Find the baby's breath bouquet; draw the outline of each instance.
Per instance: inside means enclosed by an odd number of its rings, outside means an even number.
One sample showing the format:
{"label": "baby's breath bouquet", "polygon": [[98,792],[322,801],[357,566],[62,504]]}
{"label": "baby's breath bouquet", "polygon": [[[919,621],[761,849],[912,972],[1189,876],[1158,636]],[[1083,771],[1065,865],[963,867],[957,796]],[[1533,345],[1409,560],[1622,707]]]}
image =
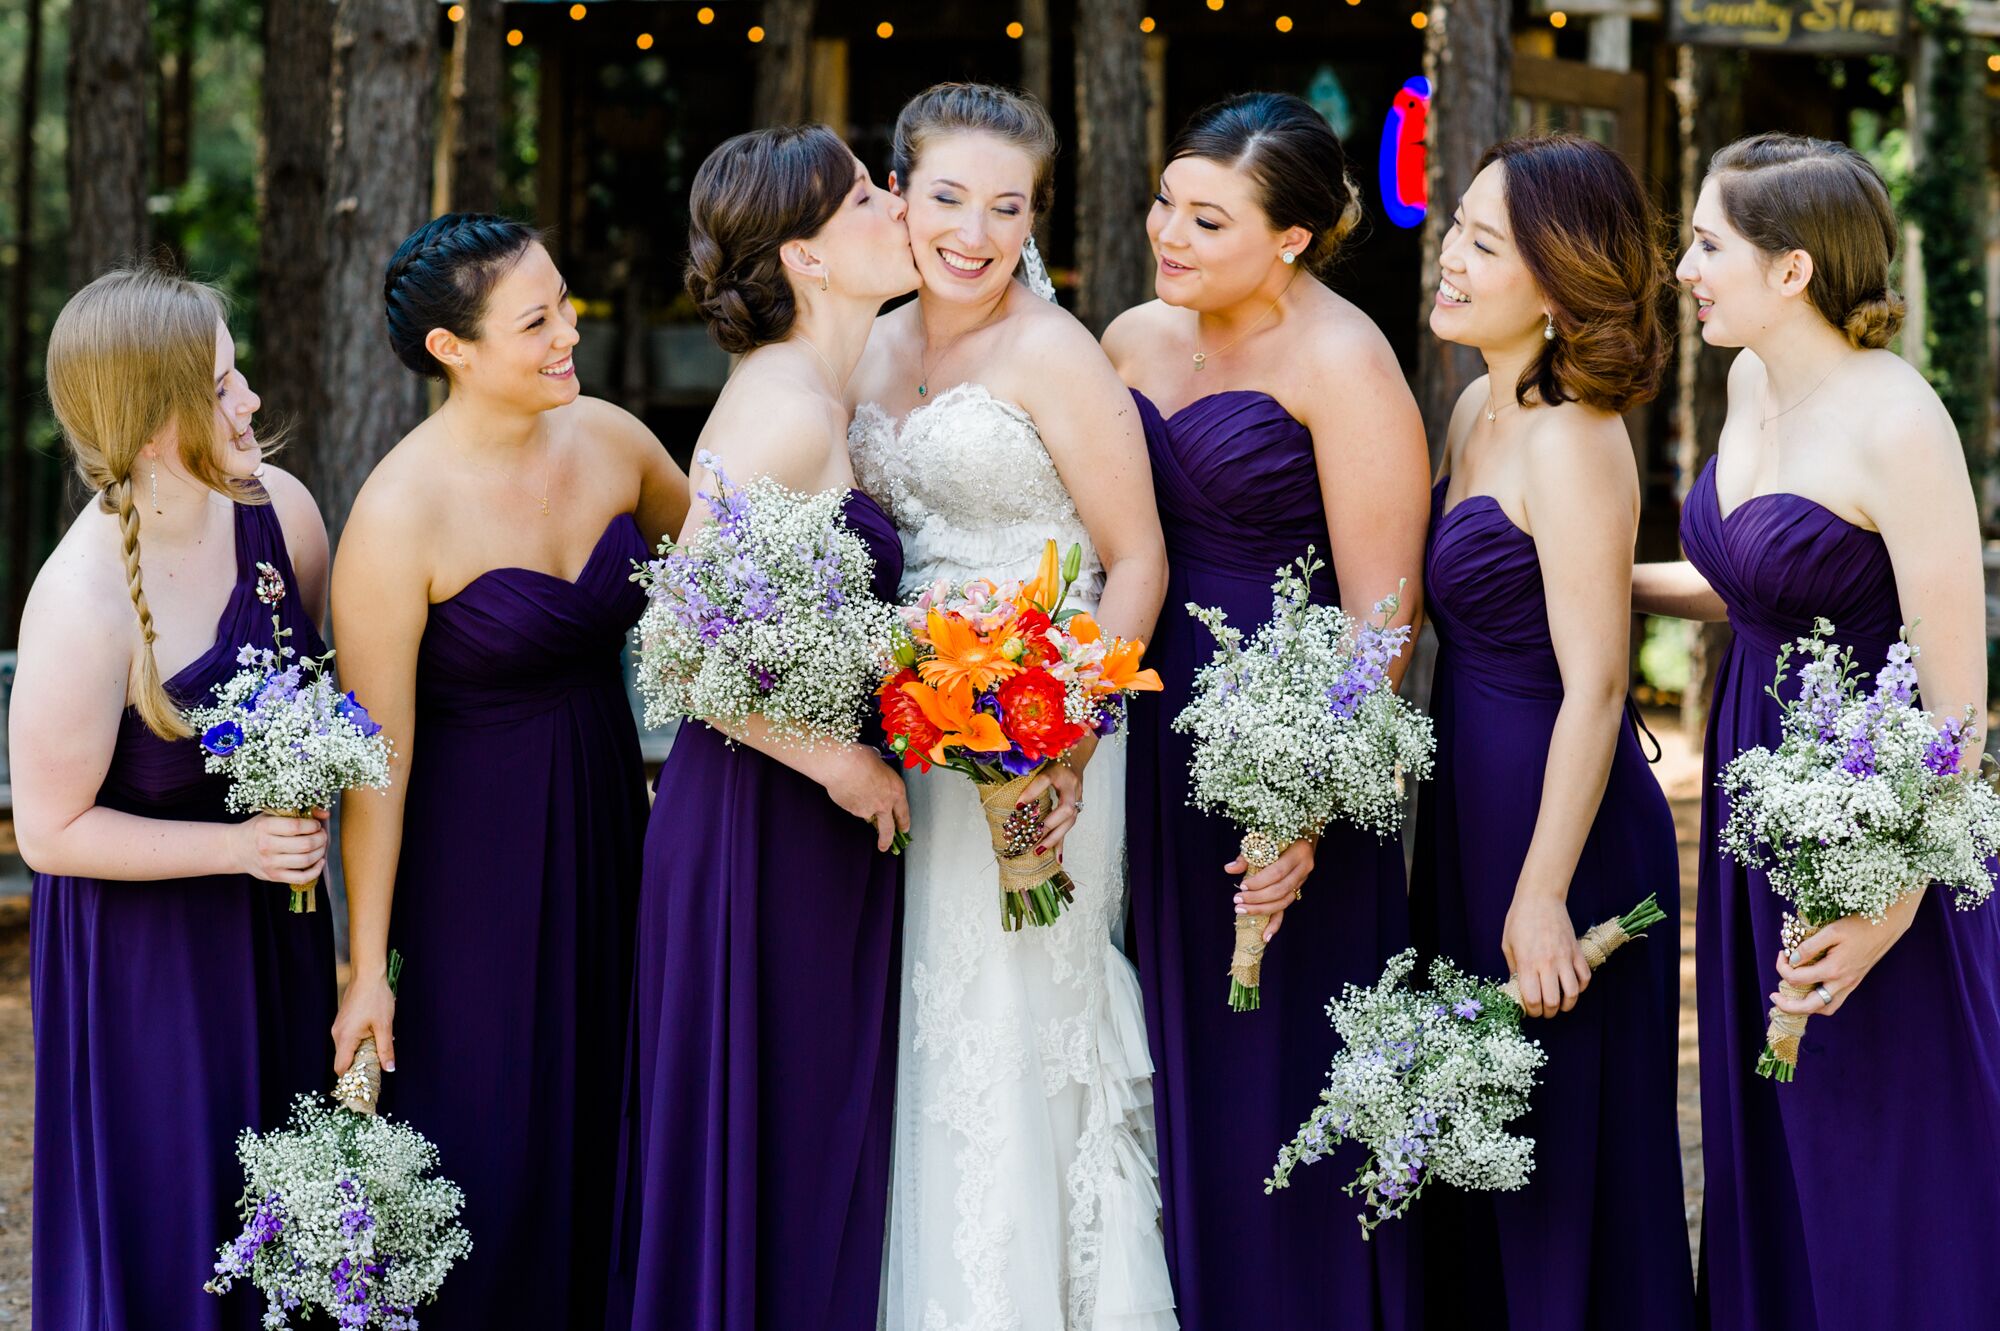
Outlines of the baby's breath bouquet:
{"label": "baby's breath bouquet", "polygon": [[650,599],[639,625],[638,683],[649,726],[680,718],[699,718],[730,725],[761,714],[775,736],[803,745],[853,743],[901,634],[898,614],[872,594],[873,560],[863,540],[841,520],[845,495],[837,490],[802,495],[765,476],[739,487],[730,481],[713,455],[704,451],[697,460],[715,476],[716,490],[699,495],[715,518],[684,544],[668,543],[633,575]]}
{"label": "baby's breath bouquet", "polygon": [[[343,1328],[417,1331],[416,1307],[434,1298],[451,1267],[471,1251],[471,1239],[458,1218],[464,1198],[457,1185],[434,1174],[440,1160],[435,1146],[409,1125],[376,1116],[373,1111],[378,1075],[358,1065],[342,1082],[339,1106],[311,1094],[296,1097],[288,1125],[261,1135],[245,1129],[236,1147],[247,1181],[237,1207],[245,1223],[239,1235],[222,1246],[207,1291],[223,1295],[241,1280],[265,1294],[264,1328],[279,1331],[319,1310]],[[392,987],[401,959],[391,954]],[[365,1097],[350,1081],[369,1080]]]}
{"label": "baby's breath bouquet", "polygon": [[[383,788],[390,780],[391,744],[352,692],[341,693],[328,666],[334,655],[297,659],[276,609],[285,597],[282,576],[273,565],[259,562],[258,600],[273,608],[273,645],[267,649],[245,644],[237,654],[238,672],[214,688],[215,703],[187,714],[205,753],[205,771],[227,775],[226,807],[233,812],[260,812],[303,818],[320,809],[330,809],[343,790],[359,787]],[[316,910],[315,883],[292,886],[291,911]]]}
{"label": "baby's breath bouquet", "polygon": [[[1991,860],[2000,849],[2000,799],[1982,773],[1961,771],[1962,756],[1974,737],[1972,711],[1939,722],[1915,703],[1917,649],[1904,630],[1866,692],[1849,650],[1831,642],[1835,627],[1822,617],[1810,633],[1781,649],[1770,694],[1782,708],[1782,737],[1778,748],[1750,748],[1731,761],[1720,778],[1731,805],[1720,839],[1723,852],[1746,866],[1764,869],[1771,888],[1791,904],[1782,925],[1785,946],[1795,949],[1817,930],[1851,914],[1879,923],[1887,910],[1908,893],[1934,883],[1950,885],[1960,910],[1979,906],[1992,894]],[[1793,1080],[1806,1017],[1773,1007],[1757,1072],[1781,1081]],[[1795,652],[1804,657],[1797,700],[1787,701],[1778,693]],[[1780,991],[1799,999],[1815,992],[1781,980]]]}
{"label": "baby's breath bouquet", "polygon": [[[1401,826],[1406,779],[1427,776],[1435,743],[1430,720],[1396,694],[1386,669],[1409,641],[1410,626],[1388,627],[1400,601],[1393,595],[1375,605],[1376,621],[1356,623],[1336,607],[1310,604],[1311,578],[1323,565],[1310,548],[1306,556],[1281,570],[1273,587],[1272,617],[1245,643],[1243,631],[1227,625],[1221,610],[1185,607],[1215,635],[1219,650],[1196,676],[1192,700],[1173,722],[1175,730],[1194,735],[1189,803],[1227,817],[1243,830],[1242,857],[1252,872],[1273,863],[1287,844],[1319,833],[1337,817],[1386,835]],[[1264,920],[1244,914],[1237,917],[1229,996],[1233,1010],[1258,1008]]]}
{"label": "baby's breath bouquet", "polygon": [[[1533,1167],[1534,1139],[1508,1133],[1505,1126],[1526,1111],[1545,1053],[1520,1031],[1523,1013],[1515,980],[1497,984],[1468,976],[1441,957],[1430,964],[1431,990],[1414,990],[1403,986],[1416,964],[1413,948],[1391,958],[1373,988],[1351,984],[1325,1008],[1344,1046],[1335,1057],[1318,1105],[1290,1143],[1283,1146],[1265,1192],[1288,1186],[1293,1168],[1317,1162],[1344,1141],[1359,1142],[1370,1154],[1346,1190],[1363,1198],[1363,1237],[1383,1222],[1401,1216],[1432,1179],[1470,1190],[1513,1190],[1524,1186]],[[1665,917],[1651,896],[1631,911],[1590,928],[1578,941],[1593,972],[1622,945]]]}

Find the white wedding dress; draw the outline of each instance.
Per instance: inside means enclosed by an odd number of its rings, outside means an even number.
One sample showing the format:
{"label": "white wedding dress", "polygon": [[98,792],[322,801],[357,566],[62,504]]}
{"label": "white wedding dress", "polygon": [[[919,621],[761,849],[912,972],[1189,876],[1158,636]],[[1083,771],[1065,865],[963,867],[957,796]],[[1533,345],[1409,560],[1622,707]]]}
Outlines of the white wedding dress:
{"label": "white wedding dress", "polygon": [[[1140,991],[1131,965],[1112,943],[1124,891],[1125,744],[1123,734],[1101,743],[1085,772],[1084,811],[1063,844],[1077,899],[1052,926],[1002,932],[994,854],[972,782],[944,768],[908,776],[914,843],[906,852],[902,1003],[890,1214],[882,1319],[885,1331],[1169,1331],[1177,1325],[1161,1236],[1148,1057]],[[1094,611],[1104,583],[1101,563],[1028,413],[970,382],[941,393],[898,425],[873,403],[859,408],[848,436],[859,484],[892,515],[903,540],[905,599],[937,580],[1032,577],[1046,538],[1084,547],[1083,572],[1071,602]]]}

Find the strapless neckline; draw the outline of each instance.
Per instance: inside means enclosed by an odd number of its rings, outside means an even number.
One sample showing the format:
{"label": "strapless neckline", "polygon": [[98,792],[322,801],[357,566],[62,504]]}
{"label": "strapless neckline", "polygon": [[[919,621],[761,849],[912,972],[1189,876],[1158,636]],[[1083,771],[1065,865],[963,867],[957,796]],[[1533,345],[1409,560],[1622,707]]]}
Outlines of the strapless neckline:
{"label": "strapless neckline", "polygon": [[1200,405],[1229,397],[1246,396],[1264,399],[1270,403],[1289,419],[1305,428],[1272,394],[1260,389],[1227,389],[1198,396],[1171,412],[1164,412],[1141,390],[1135,388],[1130,390],[1134,396],[1144,403],[1170,427],[1175,420]]}
{"label": "strapless neckline", "polygon": [[888,426],[892,439],[898,442],[919,418],[942,407],[958,398],[981,399],[1017,417],[1031,429],[1035,428],[1031,414],[1020,404],[994,394],[982,383],[968,380],[956,385],[919,404],[898,420],[885,408],[873,401],[860,402],[854,411],[857,419],[866,414],[872,414]]}
{"label": "strapless neckline", "polygon": [[450,604],[460,599],[483,581],[505,575],[518,575],[571,587],[580,586],[606,548],[609,538],[622,522],[630,524],[643,543],[643,535],[638,532],[636,516],[631,513],[618,513],[609,520],[576,575],[569,577],[523,566],[500,566],[482,571],[452,595],[432,604],[433,609]]}
{"label": "strapless neckline", "polygon": [[1712,458],[1703,470],[1718,523],[1726,526],[1749,508],[1759,502],[1788,499],[1806,507],[1817,510],[1863,536],[1880,539],[1882,533],[1859,525],[1820,502],[1802,494],[1786,491],[1766,492],[1750,496],[1738,502],[1734,507],[1724,514],[1718,484],[1715,478],[1718,459]]}

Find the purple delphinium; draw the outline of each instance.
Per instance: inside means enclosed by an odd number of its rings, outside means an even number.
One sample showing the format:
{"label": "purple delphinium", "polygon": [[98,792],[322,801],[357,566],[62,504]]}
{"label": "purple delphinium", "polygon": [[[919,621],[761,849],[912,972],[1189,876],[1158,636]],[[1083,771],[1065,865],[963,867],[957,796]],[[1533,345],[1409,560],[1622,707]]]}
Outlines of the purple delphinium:
{"label": "purple delphinium", "polygon": [[1461,1018],[1468,1021],[1476,1019],[1483,1009],[1481,1003],[1477,999],[1465,998],[1453,1005],[1452,1010]]}
{"label": "purple delphinium", "polygon": [[1388,630],[1375,624],[1363,624],[1357,629],[1352,657],[1347,668],[1326,694],[1330,710],[1336,718],[1344,720],[1356,714],[1370,695],[1388,686],[1387,666],[1401,651],[1410,633],[1407,625]]}
{"label": "purple delphinium", "polygon": [[212,1292],[226,1292],[234,1279],[248,1277],[253,1261],[261,1249],[277,1240],[284,1230],[283,1202],[275,1193],[260,1202],[240,1233],[228,1246],[213,1268],[218,1279],[210,1282],[207,1288]]}
{"label": "purple delphinium", "polygon": [[1963,754],[1965,723],[1960,719],[1947,719],[1939,728],[1938,734],[1927,747],[1923,760],[1926,770],[1938,777],[1950,777],[1958,772]]}

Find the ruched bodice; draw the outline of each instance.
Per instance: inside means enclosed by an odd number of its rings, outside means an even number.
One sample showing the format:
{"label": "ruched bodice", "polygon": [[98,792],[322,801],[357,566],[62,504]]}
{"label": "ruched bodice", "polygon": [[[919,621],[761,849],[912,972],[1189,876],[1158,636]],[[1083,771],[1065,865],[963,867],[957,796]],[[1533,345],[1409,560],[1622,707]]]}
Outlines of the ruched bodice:
{"label": "ruched bodice", "polygon": [[[303,656],[319,656],[326,650],[319,631],[300,600],[278,517],[269,504],[234,504],[236,581],[217,623],[215,638],[207,650],[167,681],[167,691],[184,709],[213,703],[213,689],[236,673],[238,650],[247,643],[263,648],[272,644],[271,609],[257,599],[258,564],[265,562],[277,570],[286,590],[277,611],[291,634],[287,643]],[[125,812],[200,821],[234,820],[225,808],[226,779],[205,772],[202,747],[191,741],[165,741],[148,730],[135,709],[127,708],[122,716],[110,765],[96,803]]]}
{"label": "ruched bodice", "polygon": [[1512,692],[1539,698],[1561,698],[1562,684],[1548,625],[1545,590],[1534,539],[1512,522],[1492,495],[1470,495],[1444,510],[1448,479],[1440,479],[1433,492],[1433,519],[1425,566],[1426,608],[1442,641],[1455,650],[1463,667]]}
{"label": "ruched bodice", "polygon": [[1082,572],[1071,594],[1078,602],[1094,607],[1103,592],[1103,570],[1097,551],[1030,415],[1018,405],[997,398],[981,384],[969,382],[954,387],[912,411],[900,426],[876,403],[862,403],[849,429],[849,446],[860,487],[880,503],[901,534],[904,566],[901,591],[907,597],[941,579],[957,583],[980,577],[1024,579],[1032,575],[1047,539],[1054,538],[1062,550],[1079,543],[1084,551]]}
{"label": "ruched bodice", "polygon": [[1741,640],[1761,654],[1774,658],[1781,645],[1809,631],[1817,616],[1833,620],[1836,640],[1855,649],[1864,670],[1878,667],[1898,633],[1901,617],[1893,567],[1881,535],[1856,526],[1816,502],[1793,493],[1769,493],[1745,500],[1725,518],[1715,488],[1716,465],[1713,461],[1699,475],[1683,507],[1682,536],[1687,556],[1727,604],[1730,623]]}

